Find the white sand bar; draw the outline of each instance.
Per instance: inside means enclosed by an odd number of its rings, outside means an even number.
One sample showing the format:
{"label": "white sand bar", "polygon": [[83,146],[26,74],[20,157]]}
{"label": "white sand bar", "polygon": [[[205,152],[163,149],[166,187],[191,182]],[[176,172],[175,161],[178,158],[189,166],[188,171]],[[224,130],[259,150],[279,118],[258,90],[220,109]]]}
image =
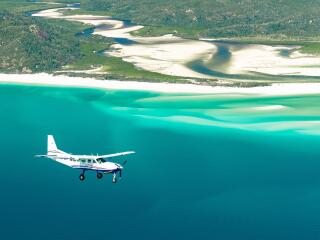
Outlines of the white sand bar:
{"label": "white sand bar", "polygon": [[[303,54],[298,51],[297,47],[291,46],[282,46],[250,45],[247,48],[236,50],[232,52],[231,62],[226,72],[230,74],[241,74],[251,72],[255,72],[274,75],[293,75],[316,76],[320,76],[320,57],[316,57],[311,55]],[[280,54],[282,50],[292,51],[292,53],[287,57]]]}
{"label": "white sand bar", "polygon": [[63,86],[78,87],[95,88],[121,90],[129,90],[148,91],[170,93],[183,93],[206,94],[214,94],[246,95],[271,96],[294,95],[320,94],[320,83],[285,83],[273,84],[269,86],[247,88],[227,87],[215,87],[190,84],[162,83],[137,82],[133,81],[103,80],[97,80],[92,78],[70,77],[62,75],[56,75],[56,76],[45,73],[38,74],[0,74],[0,83],[7,83],[40,85]]}
{"label": "white sand bar", "polygon": [[[49,18],[63,19],[72,21],[76,21],[96,26],[103,25],[109,27],[105,28],[96,28],[93,34],[97,34],[108,37],[117,38],[125,38],[137,42],[137,44],[130,45],[120,44],[114,44],[107,53],[112,56],[120,57],[125,61],[132,63],[136,66],[145,70],[170,75],[186,77],[198,77],[203,78],[209,76],[198,73],[186,67],[185,65],[192,60],[212,55],[216,50],[216,46],[213,44],[201,41],[183,39],[172,35],[166,35],[159,37],[135,37],[130,34],[130,32],[143,28],[143,26],[126,26],[123,21],[114,20],[109,17],[104,16],[82,15],[68,15],[64,16],[61,12],[63,8],[45,10],[32,15],[35,16]],[[71,10],[74,8],[66,8]]]}

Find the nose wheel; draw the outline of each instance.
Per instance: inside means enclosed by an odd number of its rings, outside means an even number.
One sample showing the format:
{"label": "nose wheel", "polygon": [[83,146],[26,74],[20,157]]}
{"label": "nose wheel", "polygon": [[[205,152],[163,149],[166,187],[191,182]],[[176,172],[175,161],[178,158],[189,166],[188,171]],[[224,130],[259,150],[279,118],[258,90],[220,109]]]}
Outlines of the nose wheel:
{"label": "nose wheel", "polygon": [[103,177],[103,174],[100,172],[97,173],[97,178],[100,179]]}
{"label": "nose wheel", "polygon": [[113,177],[112,182],[115,183],[117,182],[117,178],[116,173],[113,173]]}

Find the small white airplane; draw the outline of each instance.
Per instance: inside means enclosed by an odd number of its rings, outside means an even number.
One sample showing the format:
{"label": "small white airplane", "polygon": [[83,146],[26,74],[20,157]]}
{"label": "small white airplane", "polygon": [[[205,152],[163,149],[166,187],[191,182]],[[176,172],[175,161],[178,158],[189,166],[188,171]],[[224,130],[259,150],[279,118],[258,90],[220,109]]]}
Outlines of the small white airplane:
{"label": "small white airplane", "polygon": [[109,158],[131,154],[135,153],[134,151],[130,151],[98,156],[90,155],[75,155],[68,153],[62,151],[57,148],[53,135],[48,135],[48,139],[47,154],[45,155],[36,155],[36,157],[46,157],[70,167],[82,170],[81,174],[80,174],[79,178],[82,182],[85,178],[85,171],[90,170],[97,172],[97,178],[100,179],[103,177],[103,174],[109,174],[107,173],[113,174],[113,180],[112,178],[113,183],[117,183],[117,174],[119,171],[119,176],[121,179],[122,173],[123,165],[126,164],[126,160],[122,165],[108,161]]}

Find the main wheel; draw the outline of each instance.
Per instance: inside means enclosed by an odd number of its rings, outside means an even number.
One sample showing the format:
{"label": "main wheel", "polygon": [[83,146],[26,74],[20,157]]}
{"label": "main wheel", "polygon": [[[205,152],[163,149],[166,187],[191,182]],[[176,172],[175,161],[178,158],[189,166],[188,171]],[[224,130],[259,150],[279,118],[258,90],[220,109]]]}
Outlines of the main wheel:
{"label": "main wheel", "polygon": [[79,178],[81,181],[85,180],[85,175],[84,174],[80,174]]}
{"label": "main wheel", "polygon": [[100,179],[103,177],[103,174],[100,172],[97,173],[97,178]]}
{"label": "main wheel", "polygon": [[112,182],[115,183],[117,182],[117,179],[115,178],[113,178]]}

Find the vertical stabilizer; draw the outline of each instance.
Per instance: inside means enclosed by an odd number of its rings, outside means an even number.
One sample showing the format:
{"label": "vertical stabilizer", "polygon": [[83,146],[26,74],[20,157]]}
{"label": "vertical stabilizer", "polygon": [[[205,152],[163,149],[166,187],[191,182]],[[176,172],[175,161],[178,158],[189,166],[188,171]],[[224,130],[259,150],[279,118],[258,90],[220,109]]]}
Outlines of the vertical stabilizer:
{"label": "vertical stabilizer", "polygon": [[47,148],[48,152],[55,151],[57,151],[58,150],[53,136],[52,135],[48,135],[48,144]]}

